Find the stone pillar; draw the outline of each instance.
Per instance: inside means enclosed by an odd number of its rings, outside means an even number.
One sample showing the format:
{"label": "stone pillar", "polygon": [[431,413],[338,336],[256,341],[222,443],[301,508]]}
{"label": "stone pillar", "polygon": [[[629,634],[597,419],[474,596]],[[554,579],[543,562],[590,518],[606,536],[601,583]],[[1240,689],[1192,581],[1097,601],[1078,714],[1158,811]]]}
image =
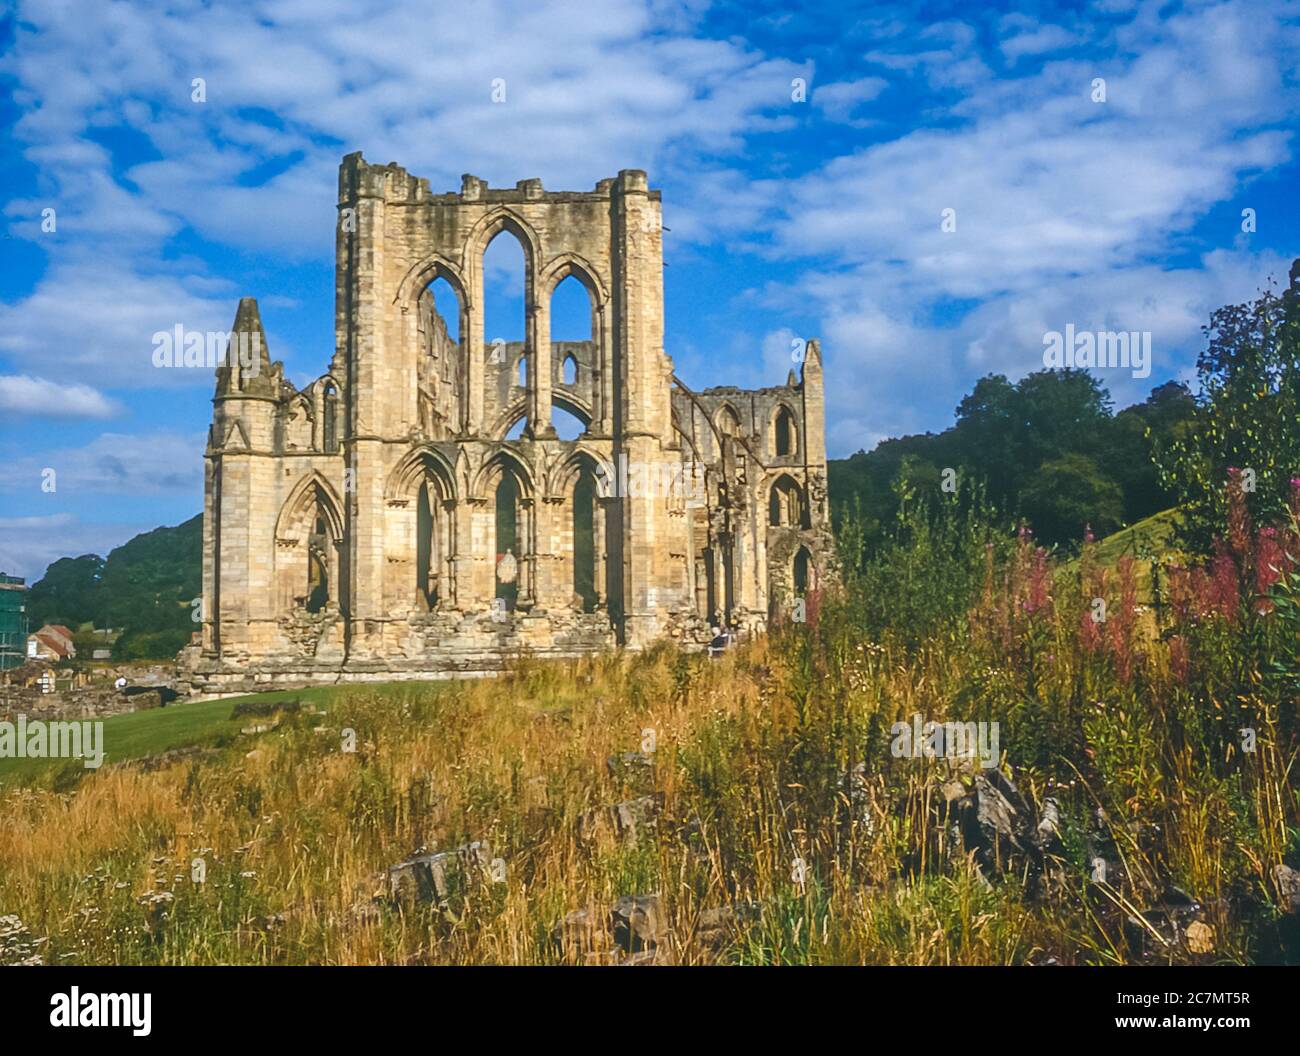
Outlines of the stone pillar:
{"label": "stone pillar", "polygon": [[521,495],[518,500],[518,515],[516,521],[516,535],[520,552],[516,554],[518,565],[518,587],[517,604],[519,608],[531,608],[538,603],[538,579],[536,541],[536,510],[533,498]]}
{"label": "stone pillar", "polygon": [[535,284],[530,263],[525,284],[525,293],[529,301],[526,324],[526,353],[528,357],[528,423],[526,436],[536,439],[554,438],[556,434],[552,422],[552,353],[550,333],[549,301],[535,301]]}
{"label": "stone pillar", "polygon": [[597,494],[593,498],[593,543],[594,587],[596,595],[596,609],[606,611],[608,602],[607,593],[607,572],[608,556],[606,540],[606,522],[608,505],[612,500]]}
{"label": "stone pillar", "polygon": [[613,389],[614,367],[612,361],[611,311],[603,304],[593,314],[592,338],[597,342],[597,351],[594,358],[598,374],[593,390],[593,417],[591,431],[603,436],[611,436],[613,431],[613,412],[614,400]]}
{"label": "stone pillar", "polygon": [[484,388],[485,324],[482,255],[473,256],[467,263],[468,304],[465,316],[468,325],[461,335],[465,358],[464,378],[466,390],[461,394],[464,413],[464,430],[467,436],[475,436],[481,432],[484,406]]}
{"label": "stone pillar", "polygon": [[443,534],[442,577],[445,584],[444,594],[440,602],[440,609],[459,609],[461,584],[463,571],[463,560],[460,553],[459,538],[460,507],[464,505],[453,500],[447,500],[442,503],[442,508],[439,513],[443,520]]}
{"label": "stone pillar", "polygon": [[462,589],[460,593],[462,611],[477,612],[488,609],[495,592],[495,506],[485,497],[475,497],[463,505],[461,528]]}
{"label": "stone pillar", "polygon": [[671,361],[663,349],[662,223],[658,195],[648,189],[645,172],[624,169],[614,185],[614,261],[612,347],[616,374],[612,381],[615,401],[615,459],[621,453],[651,485],[621,498],[622,641],[634,647],[646,646],[664,630],[666,617],[688,605],[671,554],[685,551],[684,519],[670,517],[668,500],[659,484],[682,458],[674,439],[671,416]]}
{"label": "stone pillar", "polygon": [[[348,409],[343,446],[348,484],[343,495],[349,583],[350,654],[361,658],[382,653],[382,622],[387,615],[385,600],[385,446],[383,440],[385,405],[399,373],[388,354],[388,309],[391,297],[384,281],[386,250],[386,208],[384,171],[364,169],[357,195],[357,250],[352,256],[348,279],[352,292],[349,376],[346,390]],[[400,334],[402,323],[397,319],[394,334]]]}

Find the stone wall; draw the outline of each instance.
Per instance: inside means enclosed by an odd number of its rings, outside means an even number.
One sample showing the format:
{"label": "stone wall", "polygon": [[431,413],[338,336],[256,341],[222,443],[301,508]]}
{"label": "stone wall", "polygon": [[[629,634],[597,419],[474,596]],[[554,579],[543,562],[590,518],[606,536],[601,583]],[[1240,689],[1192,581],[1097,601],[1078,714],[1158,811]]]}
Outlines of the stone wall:
{"label": "stone wall", "polygon": [[[251,362],[232,360],[218,370],[206,472],[203,641],[184,655],[184,677],[193,691],[218,692],[328,680],[446,677],[494,671],[513,655],[574,656],[617,645],[639,648],[666,635],[697,646],[717,623],[758,632],[790,598],[801,567],[803,591],[831,573],[820,349],[812,341],[801,372],[776,389],[687,389],[663,348],[661,197],[639,170],[626,170],[586,192],[547,192],[536,179],[499,190],[467,175],[458,193],[437,194],[397,165],[372,166],[353,153],[340,166],[336,256],[336,348],[327,373],[300,393],[270,356],[256,301],[241,300],[234,332],[255,337]],[[519,239],[525,257],[525,341],[484,343],[482,253],[497,235]],[[591,341],[550,341],[550,295],[570,275],[585,286],[591,303]],[[559,440],[550,422],[553,404],[578,417],[586,431],[576,440]],[[444,279],[458,299],[455,339],[429,289]]]}

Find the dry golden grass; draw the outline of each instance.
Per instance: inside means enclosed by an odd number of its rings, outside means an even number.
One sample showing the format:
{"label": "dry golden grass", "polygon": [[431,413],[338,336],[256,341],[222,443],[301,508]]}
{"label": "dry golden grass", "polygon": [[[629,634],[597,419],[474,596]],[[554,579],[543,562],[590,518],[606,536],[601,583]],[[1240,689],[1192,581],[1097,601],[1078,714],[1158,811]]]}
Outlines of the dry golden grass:
{"label": "dry golden grass", "polygon": [[[1259,939],[1231,900],[1245,887],[1267,900],[1266,870],[1281,857],[1296,816],[1296,798],[1277,751],[1250,764],[1276,768],[1237,783],[1196,774],[1196,756],[1136,759],[1126,787],[1095,788],[1096,778],[1054,791],[1075,841],[1064,855],[1054,896],[1034,895],[1014,870],[989,880],[939,819],[943,763],[889,757],[889,725],[914,713],[944,719],[979,685],[985,695],[1009,694],[1006,671],[980,672],[955,643],[936,643],[913,655],[863,639],[828,619],[823,629],[797,628],[712,661],[664,649],[558,665],[523,661],[500,679],[341,692],[326,716],[288,717],[275,729],[154,770],[128,765],[87,773],[72,792],[12,786],[0,792],[0,913],[19,916],[46,963],[547,963],[611,959],[556,943],[551,932],[568,913],[586,908],[599,915],[621,895],[657,893],[670,925],[659,957],[678,963],[1012,964],[1052,955],[1063,961],[1137,960],[1116,907],[1088,884],[1083,836],[1096,797],[1119,822],[1159,818],[1161,841],[1128,847],[1124,902],[1139,903],[1170,877],[1196,891],[1219,935],[1215,958],[1249,960]],[[386,896],[384,869],[422,848],[449,850],[477,839],[505,862],[505,881],[463,872],[446,904],[393,904]],[[651,794],[661,797],[658,825],[632,841],[581,824],[596,808]],[[645,730],[654,730],[653,768],[643,775],[610,769],[609,757],[640,750]],[[1041,800],[1053,774],[1030,766],[1017,776],[1032,799]],[[701,913],[723,907],[735,910],[722,935],[703,933]],[[1015,711],[977,699],[963,714],[983,708],[1017,732]],[[851,794],[846,773],[867,763],[860,790]],[[357,751],[342,751],[344,728],[356,730]],[[794,860],[806,862],[806,882],[794,882]],[[204,862],[203,883],[191,879],[194,859]],[[1176,949],[1162,959],[1195,959]]]}

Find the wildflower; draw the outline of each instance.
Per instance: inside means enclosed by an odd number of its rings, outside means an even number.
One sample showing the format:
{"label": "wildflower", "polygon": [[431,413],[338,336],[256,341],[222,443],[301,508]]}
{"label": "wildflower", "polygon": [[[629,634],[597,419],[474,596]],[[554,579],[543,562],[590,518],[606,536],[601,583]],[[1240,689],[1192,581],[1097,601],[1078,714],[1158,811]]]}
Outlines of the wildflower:
{"label": "wildflower", "polygon": [[1187,685],[1190,663],[1190,658],[1186,639],[1179,635],[1175,635],[1169,639],[1169,655],[1171,675],[1176,683],[1180,685]]}

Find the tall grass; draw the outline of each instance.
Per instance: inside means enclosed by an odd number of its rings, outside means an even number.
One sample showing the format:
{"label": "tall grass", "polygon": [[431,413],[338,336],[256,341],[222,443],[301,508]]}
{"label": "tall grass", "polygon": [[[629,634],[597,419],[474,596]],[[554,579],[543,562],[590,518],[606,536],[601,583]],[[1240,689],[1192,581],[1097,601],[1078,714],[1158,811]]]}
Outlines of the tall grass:
{"label": "tall grass", "polygon": [[[19,917],[25,932],[14,948],[53,963],[554,963],[612,958],[556,941],[555,926],[578,909],[600,914],[621,895],[657,893],[668,917],[659,958],[686,964],[977,964],[1244,961],[1296,958],[1294,918],[1282,916],[1270,872],[1279,862],[1299,866],[1295,684],[1284,676],[1296,629],[1286,604],[1262,604],[1295,581],[1284,576],[1259,593],[1252,569],[1234,563],[1240,605],[1217,609],[1209,572],[1162,624],[1139,610],[1129,568],[1062,568],[1032,542],[977,510],[905,518],[884,550],[863,556],[847,524],[844,586],[809,609],[817,616],[712,660],[667,648],[552,665],[522,659],[501,679],[343,693],[325,719],[304,713],[222,749],[148,770],[132,765],[85,774],[72,790],[35,782],[0,792],[0,913]],[[947,789],[974,776],[944,761],[894,757],[890,726],[913,716],[999,722],[1004,760],[1035,818],[1050,797],[1060,814],[1059,841],[1049,870],[1014,857],[990,867],[961,836],[945,808]],[[465,872],[444,904],[390,902],[382,870],[420,849],[451,849],[478,839],[505,863],[505,879]],[[1162,938],[1155,912],[1173,887],[1189,893],[1213,935],[1211,953]],[[659,798],[658,821],[632,838],[589,823],[592,810],[649,794]],[[610,758],[641,749],[645,729],[655,730],[652,766],[610,766]],[[343,729],[356,731],[356,752],[343,751]],[[1104,880],[1093,872],[1097,856],[1112,863]],[[1106,601],[1104,622],[1092,619],[1098,595]],[[733,911],[718,931],[716,909]]]}

